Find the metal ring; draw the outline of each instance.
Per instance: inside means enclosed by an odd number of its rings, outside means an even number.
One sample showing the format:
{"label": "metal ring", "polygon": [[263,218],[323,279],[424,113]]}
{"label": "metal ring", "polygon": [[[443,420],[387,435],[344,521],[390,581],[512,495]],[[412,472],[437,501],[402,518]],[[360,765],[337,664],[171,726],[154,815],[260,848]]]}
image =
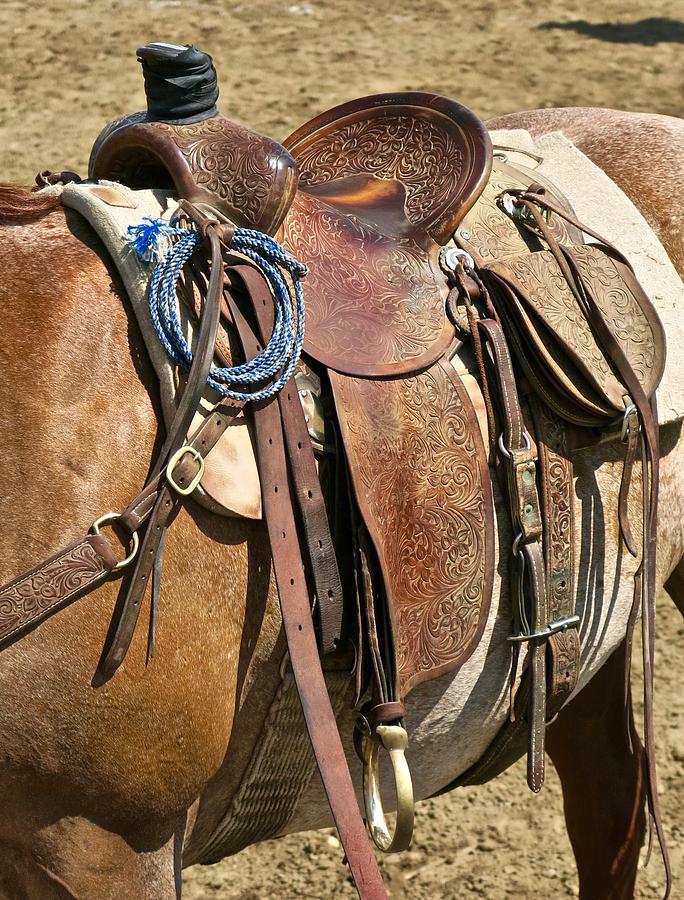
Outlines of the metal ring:
{"label": "metal ring", "polygon": [[637,413],[637,406],[632,402],[629,406],[627,406],[623,415],[621,434],[621,441],[624,443],[631,429],[631,416]]}
{"label": "metal ring", "polygon": [[[511,459],[511,452],[507,450],[504,444],[504,435],[501,431],[498,442],[499,449],[502,455],[507,459]],[[525,445],[525,448],[529,450],[531,446],[531,442],[529,436],[524,429],[521,434]]]}
{"label": "metal ring", "polygon": [[[368,831],[374,843],[381,851],[389,853],[399,852],[408,848],[412,840],[414,825],[414,798],[410,771],[405,756],[405,751],[408,745],[408,734],[401,725],[378,725],[372,735],[362,737],[363,775],[363,785],[364,801]],[[381,745],[388,751],[393,771],[397,804],[396,821],[393,835],[390,835],[382,803],[379,781],[379,751]]]}
{"label": "metal ring", "polygon": [[[125,567],[131,563],[136,556],[139,546],[139,540],[137,532],[135,530],[131,535],[131,550],[127,557],[120,561],[113,567],[113,571],[117,571]],[[89,531],[95,535],[100,535],[102,525],[108,524],[121,518],[120,513],[110,512],[104,514],[94,521],[90,527]]]}
{"label": "metal ring", "polygon": [[523,532],[521,530],[516,536],[512,544],[512,551],[513,555],[517,557],[519,551],[519,547],[520,543],[524,536]]}

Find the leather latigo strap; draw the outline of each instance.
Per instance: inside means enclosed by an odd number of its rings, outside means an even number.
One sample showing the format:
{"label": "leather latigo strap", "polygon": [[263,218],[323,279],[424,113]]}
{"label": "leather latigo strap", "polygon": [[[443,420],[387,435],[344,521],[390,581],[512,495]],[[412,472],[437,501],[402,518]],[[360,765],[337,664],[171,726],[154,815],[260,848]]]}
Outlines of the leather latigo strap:
{"label": "leather latigo strap", "polygon": [[[149,518],[149,523],[140,547],[137,561],[112,640],[100,665],[100,671],[104,678],[110,678],[121,664],[130,646],[139,616],[142,604],[166,529],[182,500],[182,496],[169,486],[167,470],[163,470],[149,483],[141,494],[121,514],[121,522],[129,527],[133,533]],[[174,484],[185,491],[200,473],[200,465],[197,457],[191,455],[190,450],[194,451],[203,459],[216,444],[242,405],[225,401],[204,420],[191,440],[184,445],[188,449],[171,472]],[[154,589],[159,590],[159,572],[155,570],[156,575]],[[157,604],[153,599],[152,612],[153,617]]]}
{"label": "leather latigo strap", "polygon": [[537,486],[537,454],[525,429],[512,363],[501,325],[491,319],[483,319],[477,325],[491,352],[494,362],[490,387],[495,387],[502,424],[502,431],[499,446],[503,460],[513,532],[513,563],[512,592],[515,616],[521,639],[529,644],[529,676],[530,680],[528,784],[537,793],[544,783],[544,753],[547,697],[546,670],[546,647],[548,619],[546,573],[542,547],[542,518]]}
{"label": "leather latigo strap", "polygon": [[[291,379],[277,396],[284,432],[289,469],[292,480],[294,497],[300,514],[299,519],[315,595],[318,614],[320,644],[323,655],[334,651],[338,646],[341,636],[343,604],[342,587],[325,504],[307,425],[295,381]],[[272,328],[272,299],[261,274],[250,265],[231,266],[227,273],[228,277],[237,276],[247,290],[252,302],[262,347],[268,341]]]}
{"label": "leather latigo strap", "polygon": [[[208,245],[210,256],[210,269],[205,304],[200,320],[192,362],[181,399],[151,473],[151,482],[163,471],[185,443],[188,429],[199,405],[213,360],[220,319],[224,280],[221,238],[232,233],[232,226],[225,226],[208,217],[186,201],[181,201],[180,208],[183,214],[192,220]],[[161,483],[151,511],[151,517],[135,566],[134,572],[122,605],[114,635],[101,663],[101,671],[104,677],[111,677],[123,661],[130,645],[148,584],[152,583],[151,604],[153,625],[155,621],[161,574],[161,554],[166,527],[181,502],[177,482],[173,492],[167,483],[168,478]],[[224,410],[237,412],[241,405],[224,402]],[[151,629],[151,652],[154,652],[154,629]]]}
{"label": "leather latigo strap", "polygon": [[[311,607],[294,514],[294,503],[289,484],[284,434],[283,405],[271,401],[254,404],[254,422],[264,510],[291,664],[316,760],[359,896],[373,900],[387,897],[377,863],[371,849],[360,812],[321,666],[313,624]],[[235,299],[228,294],[227,300],[247,357],[252,358],[260,351],[260,343]],[[259,273],[253,276],[236,267],[235,274],[249,282],[249,296],[255,315],[260,306],[271,302],[268,285]]]}

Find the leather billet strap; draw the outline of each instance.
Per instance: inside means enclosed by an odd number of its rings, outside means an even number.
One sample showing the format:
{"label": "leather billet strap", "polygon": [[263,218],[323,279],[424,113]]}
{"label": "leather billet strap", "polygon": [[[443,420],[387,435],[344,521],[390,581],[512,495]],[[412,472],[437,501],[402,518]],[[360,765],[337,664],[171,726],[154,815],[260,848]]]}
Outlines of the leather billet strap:
{"label": "leather billet strap", "polygon": [[546,716],[546,648],[548,620],[546,574],[542,546],[542,527],[541,510],[537,488],[537,454],[525,430],[511,358],[501,326],[491,318],[478,321],[478,328],[493,358],[491,385],[496,391],[503,429],[499,442],[508,493],[508,502],[514,534],[513,549],[513,595],[516,605],[515,616],[520,629],[517,639],[529,643],[529,669],[531,684],[529,724],[528,784],[534,792],[540,791],[544,781],[544,755]]}
{"label": "leather billet strap", "polygon": [[[575,613],[574,532],[573,474],[571,461],[568,456],[565,425],[550,410],[534,398],[528,398],[534,422],[542,505],[544,562],[545,566],[549,620],[557,622],[572,620]],[[530,701],[531,673],[525,670],[515,696],[515,704],[511,715],[481,758],[468,770],[439,793],[446,792],[459,785],[485,783],[501,773],[524,754],[529,732],[526,713]],[[546,719],[547,723],[557,714],[576,686],[579,675],[580,649],[578,628],[571,626],[547,636],[547,680]]]}
{"label": "leather billet strap", "polygon": [[[122,562],[113,549],[108,538],[98,528],[98,533],[88,533],[31,569],[0,588],[0,643],[7,641],[42,621],[65,606],[76,597],[93,589],[108,577],[122,569]],[[197,452],[197,456],[185,454],[174,468],[174,480],[190,484],[196,476],[199,468],[198,460],[209,452],[229,423],[231,417],[219,407],[202,424],[188,444]],[[97,521],[107,519],[120,525],[132,534],[148,520],[156,502],[165,473],[158,475],[120,514],[109,514]]]}
{"label": "leather billet strap", "polygon": [[[539,464],[543,525],[543,541],[546,575],[549,621],[555,623],[571,620],[575,613],[574,502],[573,464],[569,458],[565,426],[551,410],[536,398],[529,398],[529,404],[534,423]],[[547,721],[554,717],[577,686],[580,669],[580,644],[578,627],[573,626],[553,633],[548,637],[547,706]]]}
{"label": "leather billet strap", "polygon": [[[291,664],[314,753],[331,809],[358,893],[363,900],[376,900],[387,897],[377,863],[371,849],[357,802],[344,751],[329,698],[318,652],[310,599],[295,519],[294,504],[288,477],[288,462],[286,456],[282,405],[271,400],[254,404],[254,424],[264,512],[271,545],[272,559]],[[247,358],[253,358],[259,351],[262,342],[252,329],[245,314],[231,294],[227,300]],[[255,314],[260,305],[271,302],[268,285],[260,274],[243,279],[249,282],[249,297]],[[240,268],[234,272],[241,277],[247,274]]]}
{"label": "leather billet strap", "polygon": [[[341,636],[343,604],[342,587],[326,509],[311,442],[297,386],[293,377],[277,395],[284,432],[288,463],[300,524],[317,606],[321,653],[325,655],[337,649]],[[231,266],[227,271],[228,279],[236,276],[245,287],[252,300],[261,346],[265,346],[271,334],[273,301],[270,292],[264,293],[264,277],[251,265]]]}

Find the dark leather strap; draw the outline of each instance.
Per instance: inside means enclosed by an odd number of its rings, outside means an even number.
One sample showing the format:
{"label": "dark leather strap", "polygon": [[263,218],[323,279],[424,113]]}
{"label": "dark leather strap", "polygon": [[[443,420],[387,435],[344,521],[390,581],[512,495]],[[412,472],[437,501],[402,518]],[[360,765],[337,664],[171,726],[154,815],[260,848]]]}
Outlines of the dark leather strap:
{"label": "dark leather strap", "polygon": [[[537,454],[525,430],[510,353],[500,324],[491,319],[483,319],[478,322],[478,328],[493,356],[491,387],[495,387],[502,424],[501,449],[508,493],[508,502],[514,533],[513,551],[515,569],[513,593],[518,602],[517,620],[523,624],[522,634],[542,634],[549,624],[548,616],[546,574],[542,546],[542,529],[541,510],[537,488]],[[545,758],[544,754],[547,698],[546,669],[546,636],[529,639],[529,676],[531,683],[529,724],[528,785],[536,793],[544,784]]]}
{"label": "dark leather strap", "polygon": [[[213,360],[221,309],[221,301],[224,284],[222,252],[219,223],[208,218],[185,200],[179,206],[193,221],[209,245],[211,258],[209,281],[203,313],[200,318],[193,360],[182,396],[163,445],[151,472],[151,482],[164,470],[170,458],[186,441],[187,433],[200,401]],[[161,484],[151,512],[151,519],[143,539],[130,584],[125,596],[114,635],[101,664],[101,671],[104,677],[111,677],[121,664],[129,648],[142,604],[158,555],[163,534],[180,501],[167,485]],[[153,596],[154,609],[159,586],[159,578],[156,578]]]}
{"label": "dark leather strap", "polygon": [[[137,522],[139,527],[142,517],[150,519],[149,524],[140,548],[139,555],[113,638],[100,664],[100,672],[104,678],[110,678],[122,663],[130,645],[157,555],[160,543],[171,518],[178,508],[182,498],[167,484],[165,471],[161,471],[146,487],[142,494],[122,514],[124,521]],[[228,426],[238,407],[232,403],[221,406],[205,419],[188,445],[194,449],[203,457],[209,453]],[[174,480],[177,484],[190,484],[198,470],[198,462],[188,454],[179,460],[173,472]]]}
{"label": "dark leather strap", "polygon": [[[295,382],[292,378],[277,395],[283,426],[289,469],[293,484],[294,495],[300,514],[300,523],[318,607],[321,652],[325,655],[336,650],[341,637],[343,602],[342,587],[325,504],[307,425]],[[232,266],[226,274],[238,276],[252,299],[262,346],[266,344],[271,332],[273,303],[270,291],[264,291],[264,277],[252,266]]]}
{"label": "dark leather strap", "polygon": [[[270,540],[274,568],[290,659],[315,757],[358,893],[365,900],[379,900],[387,897],[377,863],[371,849],[357,802],[345,755],[328,695],[317,646],[288,477],[281,408],[277,403],[267,401],[254,404],[254,421],[264,512]],[[259,351],[260,343],[235,300],[229,296],[228,301],[246,356],[252,359]],[[250,280],[250,296],[255,308],[270,296],[267,283],[259,276]]]}

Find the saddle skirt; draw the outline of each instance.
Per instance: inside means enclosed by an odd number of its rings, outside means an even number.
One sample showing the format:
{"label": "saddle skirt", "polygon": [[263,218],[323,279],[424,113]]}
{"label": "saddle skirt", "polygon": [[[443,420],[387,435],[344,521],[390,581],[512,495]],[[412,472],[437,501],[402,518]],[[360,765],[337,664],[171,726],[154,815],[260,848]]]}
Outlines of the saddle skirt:
{"label": "saddle skirt", "polygon": [[[684,307],[684,285],[658,237],[634,204],[618,185],[560,131],[534,138],[525,130],[501,130],[490,133],[494,144],[502,148],[496,152],[495,167],[503,154],[517,169],[529,170],[537,182],[553,181],[556,193],[567,198],[577,218],[610,241],[629,261],[637,280],[656,312],[669,344],[674,347],[684,342],[684,328],[681,312]],[[678,374],[673,353],[665,363],[658,389],[658,420],[661,426],[684,419],[684,384]],[[469,227],[464,220],[457,233],[458,242],[468,246],[461,232]],[[488,239],[494,241],[497,236],[493,230]]]}

